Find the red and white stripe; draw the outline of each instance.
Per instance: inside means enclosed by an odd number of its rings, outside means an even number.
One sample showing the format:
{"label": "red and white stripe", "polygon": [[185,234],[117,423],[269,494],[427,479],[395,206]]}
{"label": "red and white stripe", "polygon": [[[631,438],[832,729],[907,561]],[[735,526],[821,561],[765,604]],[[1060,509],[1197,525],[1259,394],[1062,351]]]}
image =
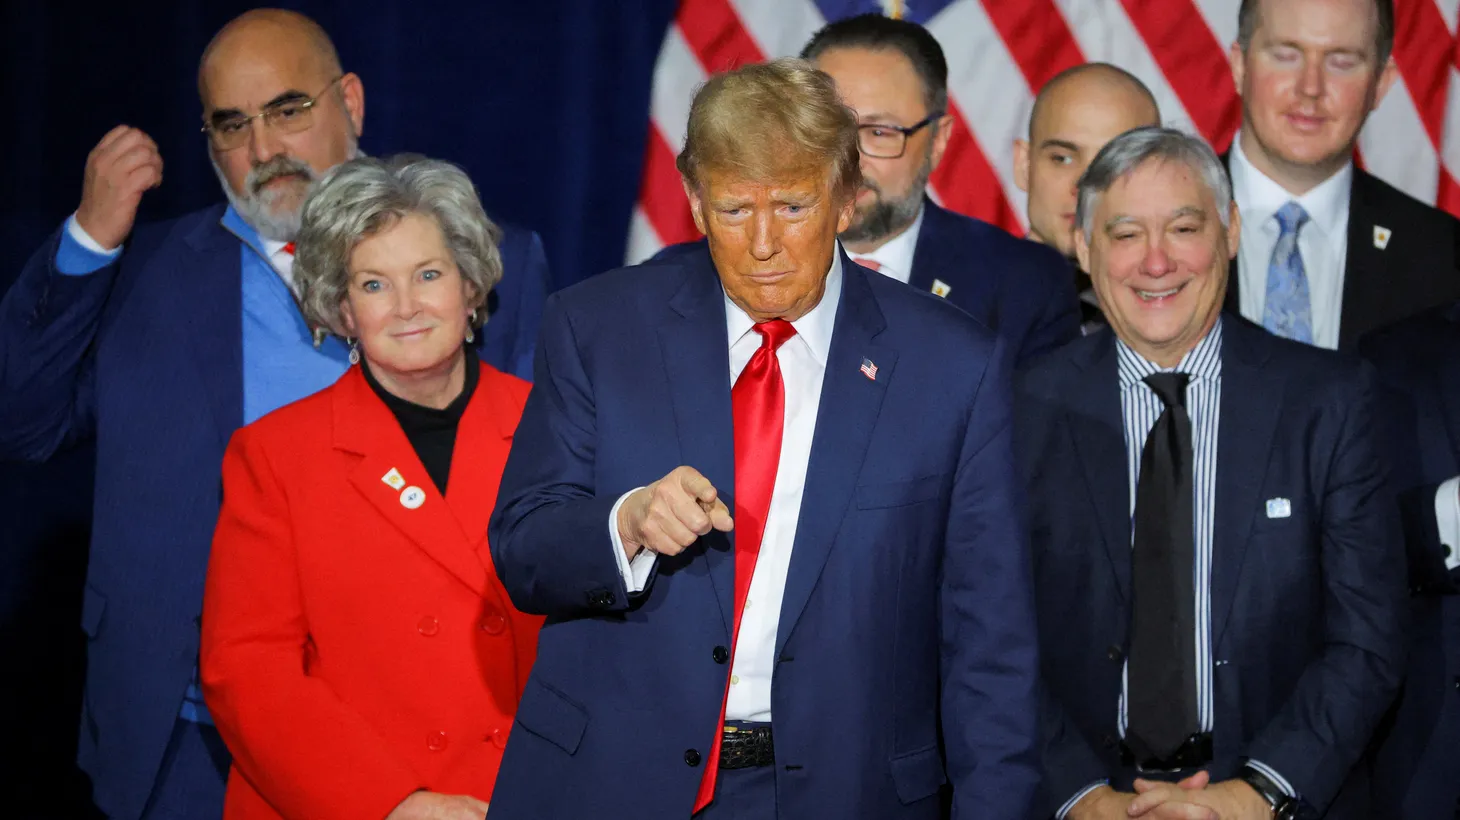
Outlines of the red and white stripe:
{"label": "red and white stripe", "polygon": [[[1200,132],[1220,150],[1227,147],[1240,122],[1240,105],[1228,66],[1228,48],[1236,36],[1238,0],[956,0],[927,23],[948,57],[950,109],[956,120],[946,156],[931,180],[932,195],[946,206],[1023,233],[1025,200],[1012,179],[1012,143],[1025,134],[1034,91],[1060,70],[1087,60],[1104,60],[1129,69],[1153,89],[1167,124]],[[642,261],[665,245],[697,237],[673,160],[682,145],[692,91],[714,71],[797,52],[825,21],[811,0],[683,0],[656,62],[642,187],[629,230],[628,262]],[[1365,167],[1413,196],[1460,215],[1460,52],[1456,36],[1460,0],[1397,0],[1395,57],[1400,77],[1359,136],[1359,152]]]}

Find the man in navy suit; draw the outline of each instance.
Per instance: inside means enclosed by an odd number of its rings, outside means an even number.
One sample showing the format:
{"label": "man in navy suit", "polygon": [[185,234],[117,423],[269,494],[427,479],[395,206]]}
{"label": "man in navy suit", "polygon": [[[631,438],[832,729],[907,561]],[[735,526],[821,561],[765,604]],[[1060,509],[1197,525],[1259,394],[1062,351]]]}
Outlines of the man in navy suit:
{"label": "man in navy suit", "polygon": [[1460,815],[1460,608],[1460,303],[1453,303],[1369,335],[1360,341],[1359,352],[1375,364],[1386,390],[1386,415],[1409,556],[1410,604],[1410,652],[1403,692],[1375,757],[1376,791],[1393,807],[1388,816],[1416,820]]}
{"label": "man in navy suit", "polygon": [[[309,181],[353,154],[364,116],[361,79],[343,71],[327,35],[309,19],[290,12],[260,11],[241,16],[219,32],[201,59],[199,83],[211,156],[230,204],[132,231],[139,199],[162,180],[162,160],[148,135],[122,125],[105,136],[88,159],[81,207],[33,257],[0,305],[0,456],[40,462],[75,440],[95,434],[97,451],[93,540],[81,624],[88,637],[88,670],[80,727],[80,764],[92,777],[96,804],[112,818],[205,818],[221,816],[228,758],[196,686],[198,622],[208,549],[219,508],[221,457],[235,428],[332,383],[346,369],[346,347],[334,338],[314,345],[291,292],[292,240]],[[532,346],[510,329],[532,334],[547,274],[535,235],[510,231],[502,241],[506,284],[497,300],[506,319],[486,323],[484,355],[502,370],[520,370]]]}
{"label": "man in navy suit", "polygon": [[1076,243],[1114,332],[1088,336],[1023,373],[1016,394],[1016,449],[1028,484],[1045,704],[1044,785],[1036,817],[1361,818],[1390,815],[1388,806],[1372,811],[1363,753],[1400,683],[1404,641],[1401,624],[1405,562],[1393,496],[1376,438],[1376,384],[1371,369],[1354,359],[1274,337],[1220,308],[1241,226],[1221,162],[1200,139],[1167,129],[1143,127],[1119,136],[1099,153],[1080,181]]}
{"label": "man in navy suit", "polygon": [[[852,222],[840,239],[857,263],[950,301],[1005,337],[1017,363],[1060,346],[1078,335],[1080,313],[1068,265],[1056,252],[1011,235],[996,226],[940,208],[926,194],[928,179],[945,154],[954,122],[948,113],[947,64],[937,41],[923,26],[874,13],[832,22],[813,36],[800,55],[834,78],[843,100],[859,113],[862,181]],[[658,258],[670,257],[694,245],[667,248]]]}
{"label": "man in navy suit", "polygon": [[1008,363],[996,335],[961,311],[857,265],[837,248],[836,235],[852,221],[859,178],[855,114],[838,100],[831,79],[798,59],[745,67],[713,79],[695,96],[679,167],[707,249],[595,277],[548,299],[534,387],[515,437],[489,533],[496,568],[517,607],[548,616],[494,792],[492,818],[734,818],[940,818],[942,785],[952,783],[953,818],[1023,818],[1037,781],[1034,625],[1025,541],[1009,438]]}

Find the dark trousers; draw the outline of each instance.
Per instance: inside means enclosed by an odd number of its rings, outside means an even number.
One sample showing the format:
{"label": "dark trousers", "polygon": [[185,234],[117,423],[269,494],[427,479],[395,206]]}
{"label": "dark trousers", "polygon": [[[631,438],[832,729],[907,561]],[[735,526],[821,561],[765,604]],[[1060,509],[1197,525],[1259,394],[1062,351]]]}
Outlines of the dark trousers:
{"label": "dark trousers", "polygon": [[721,770],[718,774],[714,801],[702,811],[694,816],[694,820],[777,820],[775,766],[762,766],[753,768]]}
{"label": "dark trousers", "polygon": [[153,791],[142,814],[142,820],[219,820],[222,814],[230,756],[217,730],[212,726],[179,719],[176,723]]}

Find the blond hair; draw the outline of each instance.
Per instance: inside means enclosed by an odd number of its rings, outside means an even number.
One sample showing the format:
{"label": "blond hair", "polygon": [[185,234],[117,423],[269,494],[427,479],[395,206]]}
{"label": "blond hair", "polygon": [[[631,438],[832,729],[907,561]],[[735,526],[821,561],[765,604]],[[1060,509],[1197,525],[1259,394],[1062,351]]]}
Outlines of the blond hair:
{"label": "blond hair", "polygon": [[697,91],[690,110],[685,147],[675,162],[687,185],[702,192],[703,174],[708,171],[729,172],[746,179],[760,182],[798,177],[809,172],[825,173],[838,197],[851,198],[861,184],[857,115],[840,100],[831,77],[800,58],[784,58],[750,65],[714,76]]}

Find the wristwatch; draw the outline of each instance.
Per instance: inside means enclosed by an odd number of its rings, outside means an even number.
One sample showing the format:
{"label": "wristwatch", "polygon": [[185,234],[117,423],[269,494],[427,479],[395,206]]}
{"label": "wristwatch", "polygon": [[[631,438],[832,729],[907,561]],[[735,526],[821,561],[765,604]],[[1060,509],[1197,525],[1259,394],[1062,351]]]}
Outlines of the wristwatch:
{"label": "wristwatch", "polygon": [[1298,799],[1288,795],[1270,778],[1257,769],[1247,766],[1240,771],[1238,778],[1250,786],[1271,807],[1273,820],[1299,820],[1301,804]]}

